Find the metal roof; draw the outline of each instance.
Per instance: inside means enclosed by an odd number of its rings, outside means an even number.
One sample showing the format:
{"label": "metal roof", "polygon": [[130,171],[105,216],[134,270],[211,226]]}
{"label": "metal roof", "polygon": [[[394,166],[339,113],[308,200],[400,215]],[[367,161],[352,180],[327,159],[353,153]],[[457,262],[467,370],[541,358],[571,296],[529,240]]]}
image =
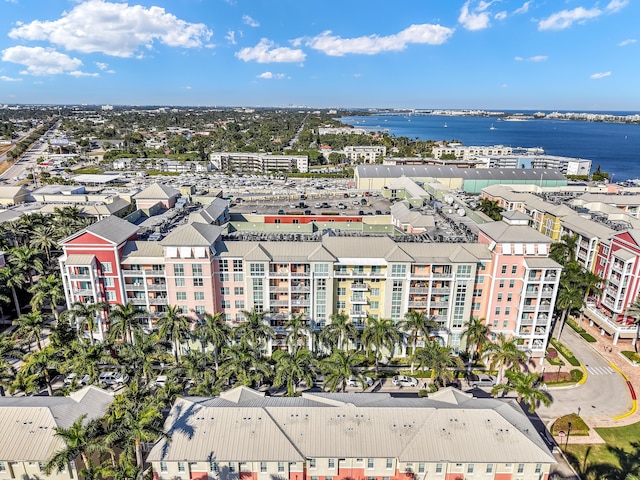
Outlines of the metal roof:
{"label": "metal roof", "polygon": [[125,220],[124,220],[112,215],[97,222],[61,241],[60,244],[63,244],[88,232],[99,237],[104,239],[117,245],[128,239],[138,231],[138,227]]}
{"label": "metal roof", "polygon": [[493,240],[497,242],[504,242],[508,243],[512,242],[531,243],[551,243],[551,239],[543,234],[528,226],[520,225],[510,225],[502,221],[497,221],[479,225],[479,229]]}
{"label": "metal roof", "polygon": [[405,165],[401,166],[379,165],[357,165],[356,170],[356,176],[360,178],[398,178],[404,176],[411,178],[460,178],[467,180],[524,181],[522,180],[537,181],[562,180],[567,179],[559,170],[539,169],[523,169],[493,168],[489,169],[461,168],[452,166]]}
{"label": "metal roof", "polygon": [[562,269],[562,266],[552,259],[548,257],[526,257],[525,260],[526,263],[529,268],[545,268]]}
{"label": "metal roof", "polygon": [[140,199],[150,199],[154,200],[167,199],[171,198],[176,197],[180,194],[179,190],[169,186],[155,183],[145,189],[135,195],[133,198],[137,200]]}
{"label": "metal roof", "polygon": [[180,226],[166,236],[160,243],[165,246],[212,246],[220,236],[222,228],[218,226],[201,223],[194,223]]}
{"label": "metal roof", "polygon": [[73,266],[77,265],[82,266],[87,266],[92,265],[96,255],[90,254],[72,254],[67,256],[65,263],[68,266]]}
{"label": "metal roof", "polygon": [[456,461],[468,463],[555,463],[554,458],[525,414],[514,400],[478,399],[469,394],[445,389],[427,398],[397,398],[384,393],[349,393],[345,394],[305,393],[300,397],[289,398],[253,396],[244,391],[213,399],[191,398],[178,399],[164,426],[172,441],[160,440],[149,454],[148,461],[206,461],[213,458],[219,461],[298,461],[310,458],[346,458],[393,457],[404,462],[419,461],[423,462]]}

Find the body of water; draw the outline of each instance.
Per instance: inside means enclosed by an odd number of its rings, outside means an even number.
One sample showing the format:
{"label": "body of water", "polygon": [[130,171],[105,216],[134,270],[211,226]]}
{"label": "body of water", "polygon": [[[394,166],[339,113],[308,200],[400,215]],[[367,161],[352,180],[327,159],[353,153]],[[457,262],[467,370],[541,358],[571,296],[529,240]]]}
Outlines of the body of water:
{"label": "body of water", "polygon": [[345,117],[338,119],[344,123],[369,130],[386,130],[397,137],[406,135],[409,139],[459,141],[466,145],[502,145],[514,147],[542,147],[547,154],[588,159],[592,161],[592,172],[598,166],[604,171],[613,174],[613,181],[619,181],[640,178],[640,124],[611,123],[547,119],[530,119],[523,121],[506,121],[498,117],[448,116],[427,115],[374,115]]}

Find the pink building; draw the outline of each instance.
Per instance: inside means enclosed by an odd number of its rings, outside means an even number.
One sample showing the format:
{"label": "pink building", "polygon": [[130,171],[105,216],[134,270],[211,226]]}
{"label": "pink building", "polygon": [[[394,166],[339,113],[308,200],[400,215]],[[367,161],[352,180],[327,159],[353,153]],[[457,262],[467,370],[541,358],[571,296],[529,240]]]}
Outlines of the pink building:
{"label": "pink building", "polygon": [[147,210],[159,204],[163,209],[171,209],[175,204],[177,199],[180,195],[180,192],[175,188],[155,183],[151,185],[134,196],[136,203],[136,208],[139,210]]}

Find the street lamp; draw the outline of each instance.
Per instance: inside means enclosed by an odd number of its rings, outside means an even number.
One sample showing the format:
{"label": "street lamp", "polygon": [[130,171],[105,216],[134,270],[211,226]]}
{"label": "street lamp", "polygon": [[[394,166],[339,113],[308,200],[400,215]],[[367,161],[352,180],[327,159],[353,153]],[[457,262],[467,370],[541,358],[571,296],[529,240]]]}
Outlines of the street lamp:
{"label": "street lamp", "polygon": [[566,452],[568,445],[570,435],[572,426],[572,422],[568,422],[567,434],[566,439],[565,448],[565,452]]}

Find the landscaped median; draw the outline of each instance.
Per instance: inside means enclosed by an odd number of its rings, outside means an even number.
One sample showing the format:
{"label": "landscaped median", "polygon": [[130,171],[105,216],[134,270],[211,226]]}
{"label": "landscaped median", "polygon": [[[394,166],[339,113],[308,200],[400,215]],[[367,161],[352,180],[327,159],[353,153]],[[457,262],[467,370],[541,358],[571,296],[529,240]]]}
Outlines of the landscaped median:
{"label": "landscaped median", "polygon": [[613,418],[613,420],[619,420],[630,416],[636,412],[637,408],[637,399],[634,387],[629,379],[612,361],[609,365],[622,375],[629,389],[632,400],[632,406],[630,410],[624,414]]}

